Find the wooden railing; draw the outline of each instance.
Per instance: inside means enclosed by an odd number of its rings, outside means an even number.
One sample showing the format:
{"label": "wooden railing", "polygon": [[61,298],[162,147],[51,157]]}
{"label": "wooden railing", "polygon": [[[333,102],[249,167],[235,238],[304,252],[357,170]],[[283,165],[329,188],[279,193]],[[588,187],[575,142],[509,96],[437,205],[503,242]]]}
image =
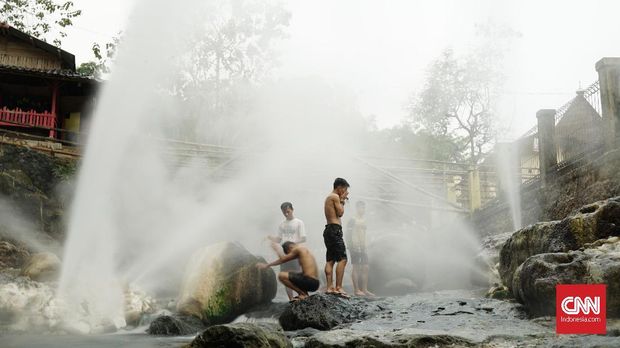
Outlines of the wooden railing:
{"label": "wooden railing", "polygon": [[51,113],[47,112],[39,113],[32,110],[30,111],[25,111],[18,109],[8,109],[5,107],[0,109],[0,125],[5,125],[23,127],[40,127],[52,129],[56,127],[55,116]]}

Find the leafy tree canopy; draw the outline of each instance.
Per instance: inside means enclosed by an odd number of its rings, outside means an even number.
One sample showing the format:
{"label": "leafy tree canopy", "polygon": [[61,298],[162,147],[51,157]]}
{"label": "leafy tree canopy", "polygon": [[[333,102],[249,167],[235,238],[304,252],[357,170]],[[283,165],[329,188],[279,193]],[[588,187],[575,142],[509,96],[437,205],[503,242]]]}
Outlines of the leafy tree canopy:
{"label": "leafy tree canopy", "polygon": [[0,22],[6,23],[21,31],[44,41],[50,40],[55,46],[60,47],[62,42],[61,40],[67,36],[66,29],[73,25],[73,19],[81,15],[81,10],[75,9],[72,1],[58,3],[51,0],[0,0]]}

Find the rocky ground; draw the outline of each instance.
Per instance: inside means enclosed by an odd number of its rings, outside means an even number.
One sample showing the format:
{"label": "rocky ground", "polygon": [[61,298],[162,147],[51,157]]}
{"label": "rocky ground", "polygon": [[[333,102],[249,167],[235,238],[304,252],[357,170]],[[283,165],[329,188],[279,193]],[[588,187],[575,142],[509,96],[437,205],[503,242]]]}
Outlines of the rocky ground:
{"label": "rocky ground", "polygon": [[[218,337],[243,332],[254,332],[245,339],[255,341],[246,347],[257,346],[256,333],[266,329],[267,340],[282,343],[274,346],[314,347],[499,347],[618,347],[620,340],[620,320],[609,319],[607,336],[587,335],[556,335],[554,317],[529,319],[521,305],[514,302],[484,298],[484,290],[479,291],[461,290],[417,293],[405,296],[374,299],[337,300],[350,302],[357,309],[363,308],[366,318],[356,318],[353,322],[339,325],[330,330],[304,329],[279,332],[278,317],[290,305],[278,302],[261,307],[238,318],[234,323],[227,326],[246,325],[245,329],[241,327],[211,329]],[[49,336],[45,339],[30,335],[6,335],[2,337],[3,347],[53,347],[74,346],[107,347],[125,346],[132,347],[182,347],[192,342],[194,336],[152,336],[145,333],[146,328],[142,327],[132,331],[103,336]],[[277,341],[278,336],[286,337],[287,341]],[[191,347],[206,347],[211,346],[195,344]]]}

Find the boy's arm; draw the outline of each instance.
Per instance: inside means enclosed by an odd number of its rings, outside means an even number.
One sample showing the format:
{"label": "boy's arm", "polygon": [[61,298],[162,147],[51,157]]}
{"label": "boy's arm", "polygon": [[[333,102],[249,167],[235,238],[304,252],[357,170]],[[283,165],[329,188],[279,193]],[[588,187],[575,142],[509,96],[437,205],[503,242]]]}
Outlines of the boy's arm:
{"label": "boy's arm", "polygon": [[334,206],[337,217],[341,218],[344,214],[344,204],[345,204],[344,200],[341,201],[339,196],[335,194],[332,197],[332,201],[334,202]]}
{"label": "boy's arm", "polygon": [[302,243],[306,242],[307,238],[306,237],[305,227],[303,221],[299,220],[300,221],[299,225],[298,234],[300,238],[299,239],[298,243]]}
{"label": "boy's arm", "polygon": [[263,263],[259,263],[256,265],[260,268],[264,269],[282,264],[292,260],[298,257],[298,252],[299,251],[295,250],[287,254],[279,257],[279,259],[267,264]]}

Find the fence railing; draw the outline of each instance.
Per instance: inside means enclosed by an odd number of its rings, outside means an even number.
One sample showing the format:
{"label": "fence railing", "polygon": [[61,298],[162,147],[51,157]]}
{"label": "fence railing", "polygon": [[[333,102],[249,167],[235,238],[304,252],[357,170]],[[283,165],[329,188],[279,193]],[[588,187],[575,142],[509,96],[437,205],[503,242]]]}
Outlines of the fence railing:
{"label": "fence railing", "polygon": [[9,109],[4,107],[0,109],[0,125],[5,125],[27,127],[34,127],[55,128],[56,124],[55,116],[51,113],[47,112],[40,113],[32,110],[28,111],[17,109]]}
{"label": "fence railing", "polygon": [[[600,87],[599,81],[598,80],[589,86],[581,91],[584,97],[599,115],[601,115]],[[577,97],[575,97],[557,109],[556,110],[555,120],[556,124],[561,120],[566,112],[570,107]],[[537,125],[535,125],[522,135],[521,138],[537,134]]]}

